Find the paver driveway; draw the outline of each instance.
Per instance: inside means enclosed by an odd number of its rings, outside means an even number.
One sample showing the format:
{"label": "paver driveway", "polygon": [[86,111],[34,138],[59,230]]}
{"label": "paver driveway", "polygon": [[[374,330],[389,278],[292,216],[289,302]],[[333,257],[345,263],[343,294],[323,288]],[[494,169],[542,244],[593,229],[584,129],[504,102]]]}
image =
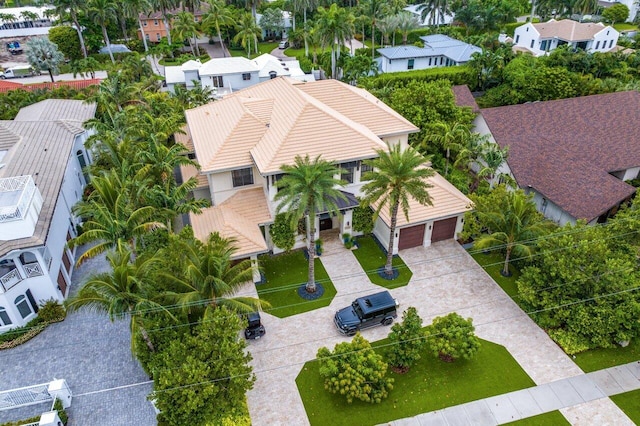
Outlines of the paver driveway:
{"label": "paver driveway", "polygon": [[[130,352],[130,334],[127,321],[110,322],[105,314],[79,312],[68,315],[64,322],[52,325],[33,339],[21,346],[0,352],[0,391],[48,382],[55,378],[66,380],[74,395],[70,412],[70,426],[129,425],[144,426],[156,424],[154,412],[146,397],[151,390],[151,384],[129,387],[125,386],[149,380]],[[101,256],[86,262],[73,273],[72,291],[76,291],[89,274],[105,271],[108,267],[105,258]],[[17,420],[42,413],[39,405],[16,410],[0,411],[0,423],[11,420]],[[93,392],[118,387],[124,388],[98,393]]]}
{"label": "paver driveway", "polygon": [[[541,384],[581,374],[581,370],[517,306],[456,242],[450,241],[436,244],[430,247],[405,250],[400,255],[413,271],[413,276],[408,286],[390,290],[404,308],[414,305],[427,325],[433,318],[455,311],[465,317],[473,317],[477,335],[485,339],[504,345],[537,384]],[[335,310],[349,304],[355,297],[383,289],[370,283],[351,252],[337,245],[329,248],[325,240],[325,253],[321,259],[339,293],[329,307],[282,319],[265,314],[263,323],[268,331],[264,339],[249,343],[257,379],[253,390],[248,393],[249,410],[254,425],[307,425],[308,421],[295,384],[295,378],[306,361],[314,358],[319,347],[330,346],[347,339],[337,332],[332,321]],[[605,421],[599,424],[625,424],[629,419],[607,398],[562,411],[573,424],[588,424],[589,419],[598,418]],[[378,327],[362,332],[369,341],[385,338],[389,331],[388,327]]]}

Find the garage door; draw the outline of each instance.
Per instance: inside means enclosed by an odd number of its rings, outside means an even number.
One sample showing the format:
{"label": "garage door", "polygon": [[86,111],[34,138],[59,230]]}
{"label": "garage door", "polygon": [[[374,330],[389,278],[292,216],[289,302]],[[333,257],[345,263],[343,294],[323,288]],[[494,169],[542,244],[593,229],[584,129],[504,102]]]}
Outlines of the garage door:
{"label": "garage door", "polygon": [[457,222],[457,218],[455,217],[453,218],[447,219],[434,222],[432,235],[431,242],[433,243],[449,239],[454,238],[455,230]]}
{"label": "garage door", "polygon": [[400,231],[398,248],[400,250],[409,248],[414,247],[422,246],[424,237],[425,226],[425,224],[414,226],[413,227],[403,228]]}

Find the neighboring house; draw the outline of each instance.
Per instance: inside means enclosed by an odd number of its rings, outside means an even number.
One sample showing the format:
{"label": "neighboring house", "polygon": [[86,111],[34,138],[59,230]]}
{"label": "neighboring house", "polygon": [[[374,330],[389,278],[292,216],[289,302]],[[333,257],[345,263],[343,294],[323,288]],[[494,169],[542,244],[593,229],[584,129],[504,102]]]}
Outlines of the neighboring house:
{"label": "neighboring house", "polygon": [[[281,168],[283,164],[294,164],[295,155],[319,156],[338,165],[345,171],[340,177],[348,183],[342,190],[347,199],[338,201],[342,215],[333,218],[325,212],[319,212],[316,225],[319,235],[324,231],[333,229],[352,234],[352,214],[363,184],[362,175],[368,168],[362,160],[376,158],[376,149],[386,149],[387,143],[408,146],[408,134],[419,131],[416,127],[368,92],[332,79],[313,82],[302,82],[288,78],[276,78],[232,94],[219,101],[186,111],[187,133],[175,136],[190,149],[201,168],[182,167],[182,180],[197,176],[198,188],[193,195],[210,199],[212,206],[198,215],[190,214],[189,221],[197,237],[204,240],[213,232],[237,239],[237,258],[251,258],[256,263],[258,254],[279,250],[271,241],[268,228],[273,222],[276,209],[274,198],[278,190],[276,184],[283,175]],[[400,249],[418,246],[428,246],[433,242],[453,238],[462,228],[463,214],[470,209],[470,201],[452,185],[437,175],[427,180],[433,187],[429,191],[433,199],[433,206],[422,206],[412,201],[409,221],[399,217],[395,252]],[[374,233],[382,243],[389,240],[389,217],[384,211],[376,221]],[[305,244],[299,236],[296,248]],[[253,279],[260,280],[256,271]]]}
{"label": "neighboring house", "polygon": [[514,36],[514,50],[527,52],[537,56],[544,55],[562,45],[568,45],[575,49],[582,49],[588,52],[610,52],[616,45],[620,33],[612,27],[599,23],[582,23],[566,19],[558,21],[552,19],[544,23],[527,23],[515,29]]}
{"label": "neighboring house", "polygon": [[626,22],[632,22],[635,20],[638,10],[638,2],[635,0],[598,0],[598,5],[604,8],[607,8],[619,3],[626,5],[629,9],[629,16]]}
{"label": "neighboring house", "polygon": [[282,61],[271,54],[264,54],[252,60],[242,57],[213,58],[202,65],[199,61],[190,61],[178,67],[165,67],[165,79],[169,90],[173,92],[173,87],[177,84],[184,84],[188,87],[193,87],[193,81],[201,81],[202,86],[212,88],[216,96],[220,97],[238,90],[243,89],[273,78],[285,76],[304,81],[314,81],[313,75],[303,73],[297,60]]}
{"label": "neighboring house", "polygon": [[460,65],[464,64],[470,60],[473,53],[482,52],[481,48],[452,38],[446,35],[438,34],[420,37],[424,44],[423,48],[410,45],[405,45],[376,49],[381,56],[378,60],[379,72],[392,72]]}
{"label": "neighboring house", "polygon": [[[142,40],[143,34],[147,41],[157,43],[167,36],[166,29],[163,20],[162,14],[159,10],[150,14],[145,14],[143,13],[139,14],[139,19],[142,26],[142,32],[139,27],[139,24],[137,29],[138,39]],[[197,8],[193,15],[196,22],[201,22],[206,11]],[[168,16],[174,15],[183,10],[178,8],[179,9],[173,9],[168,11]],[[208,7],[205,2],[202,2],[202,7],[206,8]],[[171,30],[171,20],[169,24]]]}
{"label": "neighboring house", "polygon": [[[431,16],[432,12],[430,12],[426,15],[424,21],[422,18],[422,11],[419,7],[423,4],[414,4],[408,6],[403,9],[417,16],[421,26],[430,26]],[[434,20],[434,26],[445,25],[449,25],[453,22],[454,16],[453,14],[440,14],[436,10]]]}
{"label": "neighboring house", "polygon": [[[262,31],[262,39],[264,40],[281,38],[282,39],[288,39],[288,33],[292,27],[290,12],[286,11],[283,11],[283,26],[282,30],[278,31],[268,31],[263,28]],[[256,14],[256,20],[259,27],[263,15],[259,13]]]}
{"label": "neighboring house", "polygon": [[[0,11],[3,15],[11,15],[15,18],[12,20],[4,20],[0,19],[0,38],[23,37],[41,35],[47,35],[53,24],[51,18],[47,17],[45,12],[53,8],[52,7],[28,7],[2,8]],[[38,18],[34,19],[29,19],[22,15],[23,12],[33,13]],[[8,42],[12,40],[5,40]]]}
{"label": "neighboring house", "polygon": [[49,299],[62,301],[67,296],[75,261],[75,251],[67,248],[67,241],[76,236],[76,220],[71,211],[72,206],[81,199],[87,179],[82,169],[91,161],[84,145],[89,133],[82,127],[83,122],[93,117],[97,106],[78,100],[62,100],[48,99],[21,109],[13,121],[0,121],[0,332],[24,325],[37,315],[39,303]]}
{"label": "neighboring house", "polygon": [[[487,134],[502,148],[509,146],[507,164],[498,172],[511,175],[523,191],[533,194],[538,210],[550,219],[562,225],[582,219],[591,224],[604,222],[635,194],[635,188],[624,181],[640,178],[640,130],[637,125],[640,120],[640,92],[630,91],[483,109],[476,119],[476,132]],[[459,105],[473,106],[469,100],[465,101],[457,89],[456,96]]]}

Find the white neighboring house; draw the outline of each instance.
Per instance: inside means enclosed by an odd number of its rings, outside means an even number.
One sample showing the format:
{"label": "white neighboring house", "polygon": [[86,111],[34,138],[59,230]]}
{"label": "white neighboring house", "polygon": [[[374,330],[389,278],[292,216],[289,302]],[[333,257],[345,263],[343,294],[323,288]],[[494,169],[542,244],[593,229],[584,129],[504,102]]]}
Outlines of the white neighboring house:
{"label": "white neighboring house", "polygon": [[481,48],[450,37],[446,35],[438,34],[420,37],[424,44],[423,48],[410,45],[404,45],[393,47],[380,48],[376,51],[382,56],[377,59],[380,72],[394,72],[460,65],[464,64],[470,60],[473,53],[482,52]]}
{"label": "white neighboring house", "polygon": [[242,57],[214,58],[202,64],[196,60],[189,61],[181,66],[165,67],[165,75],[167,86],[171,92],[176,84],[185,84],[189,88],[193,87],[193,81],[199,80],[203,86],[212,88],[216,97],[220,97],[238,90],[244,89],[260,82],[282,76],[290,77],[302,81],[315,81],[313,74],[305,74],[301,69],[298,60],[283,61],[270,54],[264,54],[252,60]]}
{"label": "white neighboring house", "polygon": [[582,23],[567,19],[557,21],[552,19],[544,23],[527,23],[515,29],[513,40],[514,50],[527,52],[537,56],[544,55],[562,45],[568,45],[574,48],[579,48],[591,53],[596,52],[608,52],[615,48],[620,33],[612,27],[599,23]]}
{"label": "white neighboring house", "polygon": [[76,220],[71,211],[72,206],[81,199],[86,181],[82,168],[90,162],[90,155],[83,145],[89,135],[81,124],[94,116],[96,106],[79,100],[64,100],[48,99],[21,109],[13,121],[0,121],[0,332],[24,325],[36,316],[41,302],[50,299],[61,301],[67,297],[75,261],[75,251],[66,247],[67,241],[76,235]]}
{"label": "white neighboring house", "polygon": [[[272,37],[286,39],[288,38],[288,32],[292,27],[292,22],[290,12],[286,11],[283,11],[283,21],[284,25],[282,31],[276,31],[275,34],[267,34],[267,31],[264,29],[262,29],[262,39],[265,40]],[[260,22],[263,15],[257,12],[256,17],[257,25],[260,26]]]}
{"label": "white neighboring house", "polygon": [[626,5],[629,9],[629,16],[626,22],[633,22],[638,12],[638,2],[635,0],[598,0],[598,5],[607,8],[615,4],[620,3]]}
{"label": "white neighboring house", "polygon": [[[424,21],[422,18],[422,11],[420,8],[421,4],[408,5],[404,10],[416,15],[419,21],[421,26],[428,26],[431,19],[432,12],[430,12],[426,15]],[[442,14],[437,11],[435,13],[434,24],[435,26],[444,25],[449,25],[453,22],[454,16],[453,14]]]}

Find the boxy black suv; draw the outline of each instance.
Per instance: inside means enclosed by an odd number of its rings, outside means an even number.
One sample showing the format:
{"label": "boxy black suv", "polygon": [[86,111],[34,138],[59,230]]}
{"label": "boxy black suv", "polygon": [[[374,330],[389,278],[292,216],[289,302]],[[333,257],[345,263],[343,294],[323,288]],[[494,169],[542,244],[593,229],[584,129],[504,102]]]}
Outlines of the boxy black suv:
{"label": "boxy black suv", "polygon": [[358,298],[350,306],[337,311],[334,317],[334,322],[340,332],[350,336],[355,335],[358,330],[378,325],[390,325],[397,316],[397,312],[398,302],[391,295],[388,291],[382,292]]}

